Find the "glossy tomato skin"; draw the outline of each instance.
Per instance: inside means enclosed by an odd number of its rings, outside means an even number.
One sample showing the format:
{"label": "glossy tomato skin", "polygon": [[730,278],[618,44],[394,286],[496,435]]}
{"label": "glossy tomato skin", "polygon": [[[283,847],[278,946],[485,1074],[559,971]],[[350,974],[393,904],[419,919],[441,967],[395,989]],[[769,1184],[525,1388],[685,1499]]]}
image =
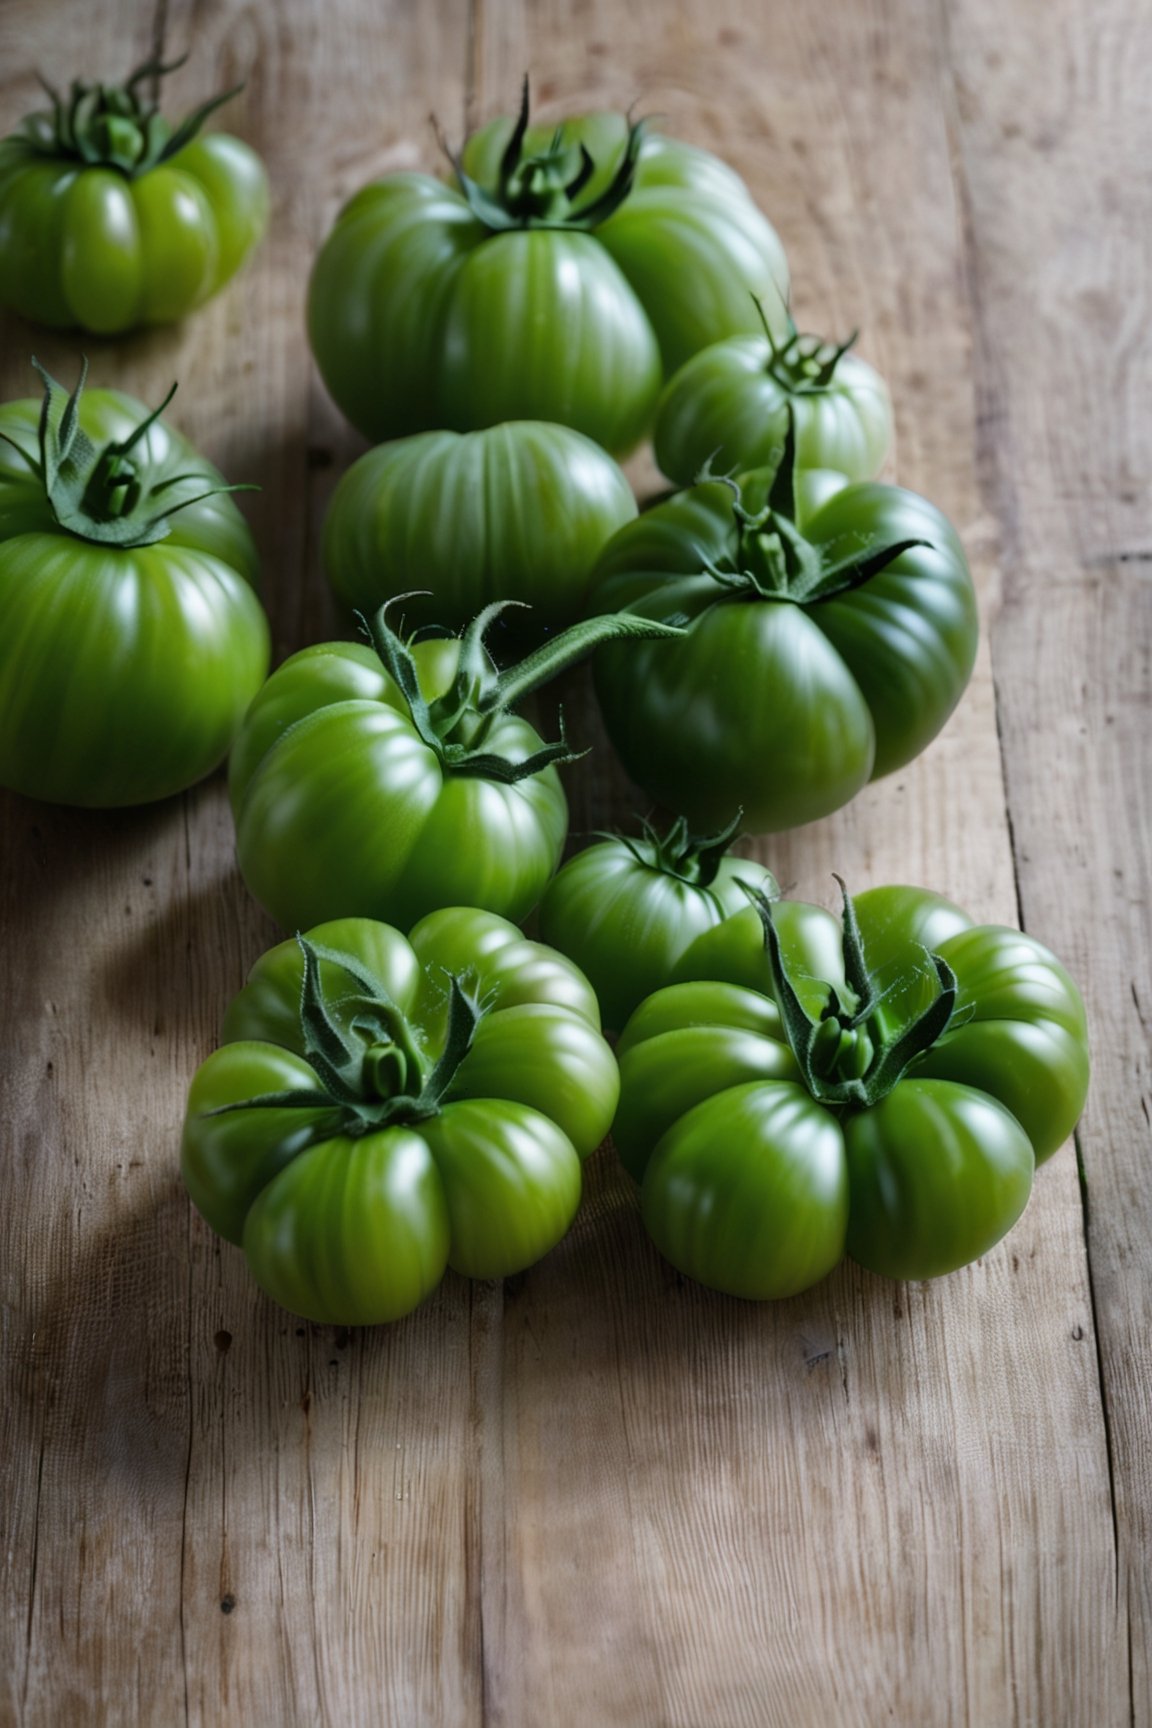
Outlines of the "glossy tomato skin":
{"label": "glossy tomato skin", "polygon": [[[945,724],[966,686],[975,658],[978,627],[974,588],[955,530],[932,504],[902,489],[871,483],[847,485],[798,518],[809,544],[824,549],[924,538],[861,586],[812,605],[751,595],[728,600],[703,567],[731,554],[732,497],[724,486],[709,482],[656,507],[618,532],[605,549],[593,579],[593,610],[629,609],[661,619],[683,612],[696,619],[685,639],[653,649],[642,643],[624,657],[613,644],[597,652],[594,681],[609,735],[628,772],[650,797],[682,810],[697,827],[716,825],[741,806],[750,833],[772,832],[815,820],[850,801],[870,780],[894,771],[923,750]],[[746,486],[750,496],[768,483],[755,475]]]}
{"label": "glossy tomato skin", "polygon": [[[749,921],[751,908],[703,935],[677,969],[691,979],[656,992],[633,1013],[618,1046],[623,1091],[612,1134],[620,1157],[642,1186],[642,1209],[653,1239],[680,1270],[715,1288],[741,1295],[787,1295],[819,1279],[844,1253],[884,1277],[928,1278],[952,1271],[985,1253],[1012,1227],[1027,1203],[1035,1166],[1068,1136],[1084,1105],[1088,1079],[1087,1036],[1080,994],[1056,958],[1032,938],[994,926],[978,926],[943,896],[900,885],[862,893],[854,902],[868,962],[894,1033],[930,1001],[926,945],[952,968],[959,986],[950,1027],[873,1105],[832,1105],[810,1096],[783,1029],[771,964]],[[847,995],[842,957],[836,954],[838,921],[819,908],[782,900],[773,907],[784,959],[809,1015],[818,1019],[828,985]]]}
{"label": "glossy tomato skin", "polygon": [[620,1030],[639,1002],[672,980],[678,961],[700,935],[749,906],[742,882],[774,893],[775,882],[767,867],[745,858],[724,857],[708,886],[679,877],[653,860],[640,857],[621,839],[608,839],[573,856],[549,883],[540,907],[539,924],[542,939],[570,956],[593,983],[606,1027]]}
{"label": "glossy tomato skin", "polygon": [[[334,588],[346,605],[366,613],[398,595],[411,595],[403,607],[409,627],[433,622],[459,629],[488,604],[505,599],[532,607],[529,624],[548,627],[574,622],[581,616],[592,570],[608,537],[637,514],[635,500],[622,472],[600,446],[565,426],[522,421],[472,433],[426,432],[370,450],[344,475],[335,492],[324,527],[324,560]],[[430,590],[428,599],[418,598],[416,590]]]}
{"label": "glossy tomato skin", "polygon": [[194,139],[169,160],[132,179],[113,168],[43,158],[17,136],[0,142],[0,304],[38,323],[111,335],[182,318],[222,288],[247,259],[266,229],[269,203],[267,176],[258,157],[245,143],[224,133]]}
{"label": "glossy tomato skin", "polygon": [[448,976],[467,971],[487,1009],[440,1109],[355,1136],[326,1133],[324,1112],[307,1107],[214,1111],[271,1092],[316,1085],[316,1074],[305,1056],[298,1015],[303,979],[301,947],[287,941],[261,958],[225,1018],[223,1046],[201,1066],[191,1088],[182,1152],[184,1179],[194,1202],[215,1230],[242,1246],[256,1281],[281,1304],[313,1320],[367,1325],[401,1317],[433,1291],[449,1265],[470,1277],[502,1277],[532,1264],[564,1235],[580,1201],[580,1163],[605,1135],[619,1094],[615,1061],[600,1033],[595,997],[577,969],[503,920],[473,909],[453,908],[421,921],[408,940],[386,925],[355,918],[331,922],[307,933],[322,955],[320,973],[344,1033],[352,1032],[364,998],[347,1008],[348,980],[335,956],[345,955],[381,986],[407,1026],[412,1045],[429,1069],[444,1047]]}
{"label": "glossy tomato skin", "polygon": [[[512,784],[448,771],[414,729],[398,690],[369,649],[355,644],[322,644],[294,655],[269,679],[247,715],[232,757],[230,775],[240,868],[255,897],[288,929],[302,929],[331,917],[354,915],[384,918],[406,928],[437,907],[466,903],[518,920],[532,909],[559,861],[567,830],[567,803],[557,772],[552,766]],[[442,695],[453,683],[459,650],[457,638],[418,643],[413,651],[426,698]],[[506,715],[491,730],[491,748],[513,760],[525,760],[542,746],[528,722]]]}
{"label": "glossy tomato skin", "polygon": [[[664,376],[705,343],[759,327],[751,295],[758,291],[782,320],[788,275],[779,241],[736,175],[706,153],[651,135],[644,139],[632,189],[616,212],[590,230],[542,226],[493,232],[474,216],[463,194],[428,175],[401,174],[367,187],[346,205],[315,263],[309,293],[309,334],[317,363],[335,401],[364,435],[377,442],[439,425],[467,431],[509,420],[538,419],[568,424],[615,453],[627,451],[644,435]],[[588,142],[599,167],[586,195],[601,189],[625,151],[629,126],[622,115],[600,114],[565,122],[571,140]],[[502,119],[476,133],[464,148],[463,167],[477,182],[493,185],[512,122]],[[545,150],[552,128],[529,128],[525,148]]]}
{"label": "glossy tomato skin", "polygon": [[[688,486],[712,456],[718,469],[747,471],[771,464],[788,431],[788,395],[767,369],[771,349],[763,335],[735,337],[699,351],[669,380],[658,402],[653,430],[654,453],[661,471],[678,484]],[[884,381],[867,362],[849,352],[838,361],[834,379],[825,390],[792,396],[797,462],[802,468],[838,471],[851,481],[873,480],[884,463],[892,435],[891,401]]]}
{"label": "glossy tomato skin", "polygon": [[[258,563],[250,532],[231,498],[217,494],[174,514],[167,537],[133,549],[89,542],[59,527],[36,475],[9,444],[0,442],[0,783],[31,797],[84,806],[125,806],[161,799],[200,780],[221,761],[268,667],[268,628],[254,588]],[[221,484],[217,472],[163,421],[155,422],[133,454],[152,481],[189,471]],[[79,423],[97,446],[127,438],[149,410],[118,392],[91,390],[80,399]],[[29,399],[0,407],[0,430],[34,454],[42,405]]]}

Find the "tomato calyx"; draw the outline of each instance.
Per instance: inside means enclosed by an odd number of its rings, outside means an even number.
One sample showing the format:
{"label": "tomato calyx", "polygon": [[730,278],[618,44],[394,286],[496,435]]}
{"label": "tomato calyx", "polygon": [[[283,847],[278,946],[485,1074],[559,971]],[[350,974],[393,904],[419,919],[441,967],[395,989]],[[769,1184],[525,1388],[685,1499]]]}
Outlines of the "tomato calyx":
{"label": "tomato calyx", "polygon": [[[172,475],[152,485],[147,482],[147,465],[133,454],[174,397],[175,383],[162,403],[139,424],[128,437],[98,449],[79,425],[79,404],[89,368],[85,357],[78,382],[70,397],[33,356],[32,364],[43,381],[45,391],[38,429],[38,456],[34,456],[7,434],[0,432],[0,437],[21,455],[42,486],[57,526],[80,539],[126,549],[152,545],[171,533],[171,515],[205,498],[223,493],[257,490],[254,485],[217,482],[209,475],[191,472]],[[183,498],[174,489],[193,483],[201,489]]]}
{"label": "tomato calyx", "polygon": [[[355,1138],[392,1126],[424,1122],[439,1114],[487,1008],[459,976],[449,976],[446,1033],[440,1055],[429,1066],[405,1017],[382,985],[354,957],[296,935],[304,962],[300,1015],[302,1054],[316,1075],[316,1084],[256,1095],[207,1113],[212,1116],[253,1109],[305,1110],[324,1114],[309,1127],[307,1145],[340,1135]],[[321,961],[342,969],[353,989],[331,1001],[325,994],[320,974]]]}
{"label": "tomato calyx", "polygon": [[462,632],[456,677],[449,691],[429,702],[421,689],[417,667],[409,646],[389,625],[386,615],[390,606],[413,596],[401,595],[383,605],[370,621],[357,615],[380,661],[405,700],[412,726],[424,743],[435,752],[446,772],[514,784],[552,765],[566,765],[586,753],[570,748],[561,714],[559,740],[516,760],[487,747],[497,724],[510,716],[516,703],[606,641],[624,638],[679,637],[684,632],[676,622],[652,620],[628,613],[609,614],[581,622],[545,643],[515,665],[498,671],[483,641],[487,630],[504,611],[523,602],[497,601],[483,609]]}
{"label": "tomato calyx", "polygon": [[[38,73],[39,80],[52,104],[51,110],[39,110],[23,119],[18,133],[39,155],[117,170],[131,180],[170,160],[192,140],[210,114],[240,92],[242,84],[214,97],[192,112],[174,129],[160,112],[155,95],[160,79],[185,64],[188,55],[167,64],[153,58],[134,69],[121,86],[73,80],[66,98]],[[140,89],[147,83],[154,92],[150,100]]]}
{"label": "tomato calyx", "polygon": [[868,965],[854,904],[842,880],[837,877],[843,896],[844,992],[829,982],[824,1005],[816,1018],[804,1007],[785,958],[769,897],[761,890],[745,884],[745,892],[761,918],[774,984],[774,992],[785,1034],[809,1092],[817,1101],[835,1107],[870,1108],[884,1098],[917,1060],[956,1024],[957,978],[943,957],[920,948],[915,972],[932,980],[935,992],[927,1006],[911,1018],[892,1026],[884,1010],[885,999],[906,990],[913,980],[906,974],[881,980]]}
{"label": "tomato calyx", "polygon": [[857,342],[859,331],[854,329],[843,343],[831,343],[818,336],[800,332],[786,307],[786,336],[781,342],[775,337],[758,295],[752,295],[768,346],[764,370],[787,398],[825,393],[832,387],[839,363]]}
{"label": "tomato calyx", "polygon": [[642,837],[633,837],[614,832],[603,832],[597,837],[625,848],[640,865],[681,881],[688,886],[704,891],[710,888],[731,845],[739,837],[743,819],[743,810],[739,809],[729,823],[715,834],[704,836],[693,834],[683,816],[676,817],[662,836],[646,818],[640,818]]}
{"label": "tomato calyx", "polygon": [[589,231],[608,219],[627,198],[632,189],[644,135],[644,121],[631,123],[622,155],[609,186],[583,204],[578,201],[596,172],[596,163],[583,140],[570,141],[564,123],[557,126],[546,149],[525,156],[524,145],[529,123],[529,78],[524,75],[520,111],[498,166],[496,186],[485,188],[467,174],[459,157],[454,156],[441,139],[462,193],[476,219],[491,232],[544,228]]}
{"label": "tomato calyx", "polygon": [[[703,558],[703,570],[724,592],[710,601],[785,601],[804,606],[820,604],[866,584],[908,550],[929,544],[920,537],[889,541],[877,537],[843,536],[821,545],[809,540],[797,523],[795,493],[796,436],[792,407],[788,402],[788,425],[783,449],[761,509],[748,508],[743,485],[731,474],[713,473],[710,457],[695,478],[694,485],[722,483],[732,494],[733,531],[728,550],[719,559]],[[744,484],[763,475],[763,470],[743,477]]]}

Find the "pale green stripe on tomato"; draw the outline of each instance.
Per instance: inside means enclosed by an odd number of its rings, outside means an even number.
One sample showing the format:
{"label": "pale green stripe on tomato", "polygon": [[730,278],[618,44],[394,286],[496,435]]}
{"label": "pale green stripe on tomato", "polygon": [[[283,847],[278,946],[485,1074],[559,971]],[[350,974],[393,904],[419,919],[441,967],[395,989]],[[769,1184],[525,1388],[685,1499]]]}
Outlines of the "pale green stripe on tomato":
{"label": "pale green stripe on tomato", "polygon": [[453,1083],[453,1098],[514,1100],[547,1116],[562,1129],[580,1158],[587,1157],[603,1140],[610,1129],[619,1094],[619,1074],[610,1047],[586,1019],[552,1003],[526,1003],[505,1007],[499,997],[495,1006],[479,1023],[472,1046]]}
{"label": "pale green stripe on tomato", "polygon": [[795,1083],[757,1081],[711,1097],[679,1120],[661,1139],[648,1165],[641,1194],[644,1222],[657,1247],[678,1270],[714,1289],[752,1300],[779,1298],[802,1292],[828,1274],[843,1256],[848,1217],[848,1187],[843,1135],[834,1117]]}
{"label": "pale green stripe on tomato", "polygon": [[211,293],[218,279],[218,248],[216,225],[209,199],[198,180],[174,167],[161,165],[132,184],[141,239],[143,274],[140,314],[146,323],[160,323],[182,318]]}
{"label": "pale green stripe on tomato", "polygon": [[316,1075],[304,1057],[266,1042],[248,1041],[229,1044],[210,1055],[197,1071],[190,1088],[182,1139],[181,1160],[183,1178],[194,1204],[214,1230],[233,1243],[241,1242],[249,1209],[268,1183],[305,1148],[326,1111],[300,1108],[232,1110],[226,1108],[260,1095],[295,1089],[315,1089]]}
{"label": "pale green stripe on tomato", "polygon": [[550,1002],[580,1017],[598,1032],[601,1024],[598,1002],[585,976],[567,957],[527,938],[517,926],[504,917],[465,906],[450,906],[431,912],[412,928],[409,940],[428,974],[467,975],[482,999],[491,995],[504,1008],[535,1002]]}
{"label": "pale green stripe on tomato", "polygon": [[454,284],[440,371],[440,406],[445,422],[464,428],[479,428],[511,419],[564,421],[614,453],[630,450],[646,431],[661,382],[660,352],[647,315],[620,270],[593,235],[534,229],[493,235],[470,256]]}
{"label": "pale green stripe on tomato", "polygon": [[448,1260],[455,1271],[474,1278],[501,1278],[531,1266],[562,1239],[577,1211],[581,1193],[581,1165],[575,1150],[563,1131],[546,1116],[517,1102],[490,1100],[454,1102],[422,1129],[443,1184],[451,1235]]}
{"label": "pale green stripe on tomato", "polygon": [[871,713],[859,686],[823,632],[798,605],[782,602],[754,606],[722,604],[701,615],[683,641],[605,646],[595,658],[596,688],[611,740],[631,777],[662,804],[682,811],[696,828],[720,827],[741,807],[748,832],[763,833],[812,821],[847,803],[868,782],[873,770],[875,735]]}
{"label": "pale green stripe on tomato", "polygon": [[356,1139],[332,1138],[302,1153],[265,1188],[249,1212],[242,1243],[250,1267],[259,1285],[287,1310],[322,1324],[373,1325],[394,1320],[411,1311],[438,1286],[447,1264],[450,1230],[443,1185],[424,1136],[410,1129],[397,1126]]}
{"label": "pale green stripe on tomato", "polygon": [[630,1047],[621,1055],[621,1100],[613,1127],[613,1139],[622,1163],[640,1181],[659,1139],[690,1111],[706,1100],[753,1081],[791,1081],[799,1078],[796,1062],[786,1044],[769,1033],[725,1025],[693,1024],[659,1033]]}
{"label": "pale green stripe on tomato", "polygon": [[73,165],[32,161],[0,185],[0,302],[40,325],[65,328],[77,322],[64,289],[60,268],[60,238],[63,232],[67,196],[78,172]]}
{"label": "pale green stripe on tomato", "polygon": [[844,1128],[852,1202],[847,1244],[851,1257],[873,1272],[896,1279],[922,1279],[946,1274],[971,1262],[995,1245],[1021,1216],[1030,1195],[1035,1163],[1027,1135],[1013,1115],[988,1095],[948,1081],[915,1078],[901,1081],[876,1107],[847,1115]]}
{"label": "pale green stripe on tomato", "polygon": [[75,319],[89,329],[102,334],[114,334],[131,328],[139,319],[142,294],[142,256],[140,231],[130,183],[116,171],[90,168],[76,176],[66,198],[62,232],[61,262],[64,290]]}
{"label": "pale green stripe on tomato", "polygon": [[0,702],[6,717],[0,740],[0,781],[30,795],[85,805],[131,804],[159,799],[202,778],[222,759],[268,667],[269,641],[266,620],[251,587],[218,559],[163,543],[126,552],[43,535],[26,535],[0,546]]}
{"label": "pale green stripe on tomato", "polygon": [[210,133],[195,139],[173,159],[173,166],[199,183],[205,193],[212,211],[216,234],[216,266],[212,292],[225,283],[240,267],[264,234],[269,216],[269,185],[262,161],[248,145],[226,133]]}
{"label": "pale green stripe on tomato", "polygon": [[783,250],[775,231],[749,199],[739,194],[719,200],[673,186],[639,187],[597,231],[597,238],[622,270],[655,329],[665,373],[669,375],[699,349],[723,338],[762,329],[752,295],[759,296],[773,328],[784,334],[788,273]]}
{"label": "pale green stripe on tomato", "polygon": [[940,1040],[916,1066],[915,1075],[950,1080],[985,1091],[1011,1112],[1027,1136],[1038,1164],[1050,1157],[1067,1141],[1083,1111],[1089,1083],[1089,1056],[1083,1038],[1051,1020],[971,1020]]}
{"label": "pale green stripe on tomato", "polygon": [[365,187],[345,206],[314,264],[308,292],[308,326],[310,342],[326,386],[342,410],[365,437],[379,442],[441,423],[434,387],[449,297],[464,261],[485,235],[460,196],[428,175],[405,174]]}
{"label": "pale green stripe on tomato", "polygon": [[[322,708],[293,725],[270,747],[244,797],[237,823],[237,847],[241,870],[252,894],[289,930],[309,928],[336,914],[375,917],[402,925],[407,924],[404,885],[409,858],[421,840],[443,785],[438,758],[397,711],[379,702],[349,701]],[[393,786],[401,796],[381,797],[381,787]]]}

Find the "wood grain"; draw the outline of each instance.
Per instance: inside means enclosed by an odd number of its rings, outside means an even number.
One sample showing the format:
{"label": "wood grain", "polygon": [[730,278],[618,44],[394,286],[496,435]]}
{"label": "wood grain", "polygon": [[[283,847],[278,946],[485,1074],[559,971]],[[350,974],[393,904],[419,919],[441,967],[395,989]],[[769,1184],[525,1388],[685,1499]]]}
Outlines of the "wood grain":
{"label": "wood grain", "polygon": [[[1148,266],[1151,22],[1131,0],[1078,11],[1069,0],[815,1],[769,12],[747,0],[479,0],[171,3],[167,46],[196,50],[172,84],[175,104],[246,77],[228,122],[266,155],[276,191],[272,234],[248,275],[185,327],[92,348],[94,374],[152,400],[180,376],[175,419],[229,475],[262,483],[249,511],[262,550],[278,654],[333,630],[317,535],[333,482],[361,446],[322,394],[302,334],[308,263],[341,198],[379,171],[434,162],[430,108],[454,131],[509,104],[526,67],[545,110],[633,102],[735,163],[782,231],[802,324],[832,332],[858,325],[897,402],[894,476],[937,501],[959,526],[979,581],[986,642],[965,704],[924,758],[829,820],[756,849],[797,892],[829,901],[833,868],[857,885],[904,879],[939,886],[984,919],[1025,920],[1086,982],[1098,1063],[1080,1142],[1087,1206],[1071,1148],[1044,1170],[1025,1220],[985,1261],[937,1284],[897,1288],[847,1266],[808,1296],[767,1308],[718,1298],[675,1277],[645,1241],[627,1181],[599,1154],[576,1230],[540,1267],[500,1288],[450,1279],[427,1307],[395,1328],[354,1334],[298,1324],[254,1291],[240,1258],[192,1215],[177,1180],[176,1143],[187,1077],[212,1045],[221,1007],[273,931],[239,883],[220,779],[151,811],[95,816],[2,800],[0,910],[8,966],[0,1009],[3,1332],[0,1723],[593,1725],[1115,1728],[1152,1719],[1148,1124],[1149,902]],[[35,101],[28,68],[114,72],[148,48],[158,14],[129,0],[10,0],[0,14],[0,130]],[[574,733],[598,745],[570,782],[577,831],[626,818],[638,797],[611,762],[581,676],[562,690]],[[27,393],[29,349],[67,376],[80,345],[6,320],[0,368],[4,397]]]}

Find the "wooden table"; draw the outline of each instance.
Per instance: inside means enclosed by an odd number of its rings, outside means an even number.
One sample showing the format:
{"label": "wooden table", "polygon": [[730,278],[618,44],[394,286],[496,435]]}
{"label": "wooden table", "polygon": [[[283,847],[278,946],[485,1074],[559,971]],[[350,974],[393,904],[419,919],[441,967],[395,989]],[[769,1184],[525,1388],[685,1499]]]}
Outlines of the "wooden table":
{"label": "wooden table", "polygon": [[[677,1279],[645,1240],[627,1181],[601,1152],[573,1235],[541,1265],[502,1287],[449,1280],[422,1312],[389,1329],[352,1333],[299,1324],[257,1293],[240,1258],[193,1215],[177,1173],[183,1091],[245,969],[274,935],[238,879],[222,778],[154,809],[102,815],[2,802],[3,1283],[3,1724],[465,1725],[698,1728],[1120,1727],[1152,1721],[1152,1514],[1149,1094],[1149,726],[1152,421],[1152,9],[1133,0],[816,0],[770,7],[732,0],[172,2],[7,0],[0,17],[2,130],[37,101],[32,75],[122,74],[165,21],[168,50],[195,50],[171,86],[175,107],[246,78],[227,123],[264,152],[276,188],[272,234],[246,277],[183,328],[89,347],[95,378],[154,401],[179,377],[174,419],[231,476],[261,483],[248,508],[263,554],[278,654],[334,631],[317,545],[326,497],[359,446],[323,394],[303,335],[308,264],[342,197],[378,172],[436,162],[430,110],[451,134],[513,102],[524,67],[553,112],[632,102],[736,165],[783,234],[802,325],[833,334],[858,324],[896,399],[895,476],[938,502],[959,527],[979,581],[985,637],[974,681],[952,724],[921,760],[829,820],[756,849],[798,893],[834,903],[833,868],[858,886],[898,879],[938,886],[985,920],[1018,921],[1060,952],[1085,987],[1094,1034],[1095,1084],[1079,1138],[1044,1169],[1024,1222],[983,1262],[938,1283],[899,1288],[847,1266],[806,1296],[772,1307],[727,1301]],[[571,776],[576,833],[626,818],[637,801],[603,747]],[[81,342],[4,323],[3,398],[30,393],[29,351],[71,378]],[[574,734],[600,736],[583,682],[566,692]]]}

